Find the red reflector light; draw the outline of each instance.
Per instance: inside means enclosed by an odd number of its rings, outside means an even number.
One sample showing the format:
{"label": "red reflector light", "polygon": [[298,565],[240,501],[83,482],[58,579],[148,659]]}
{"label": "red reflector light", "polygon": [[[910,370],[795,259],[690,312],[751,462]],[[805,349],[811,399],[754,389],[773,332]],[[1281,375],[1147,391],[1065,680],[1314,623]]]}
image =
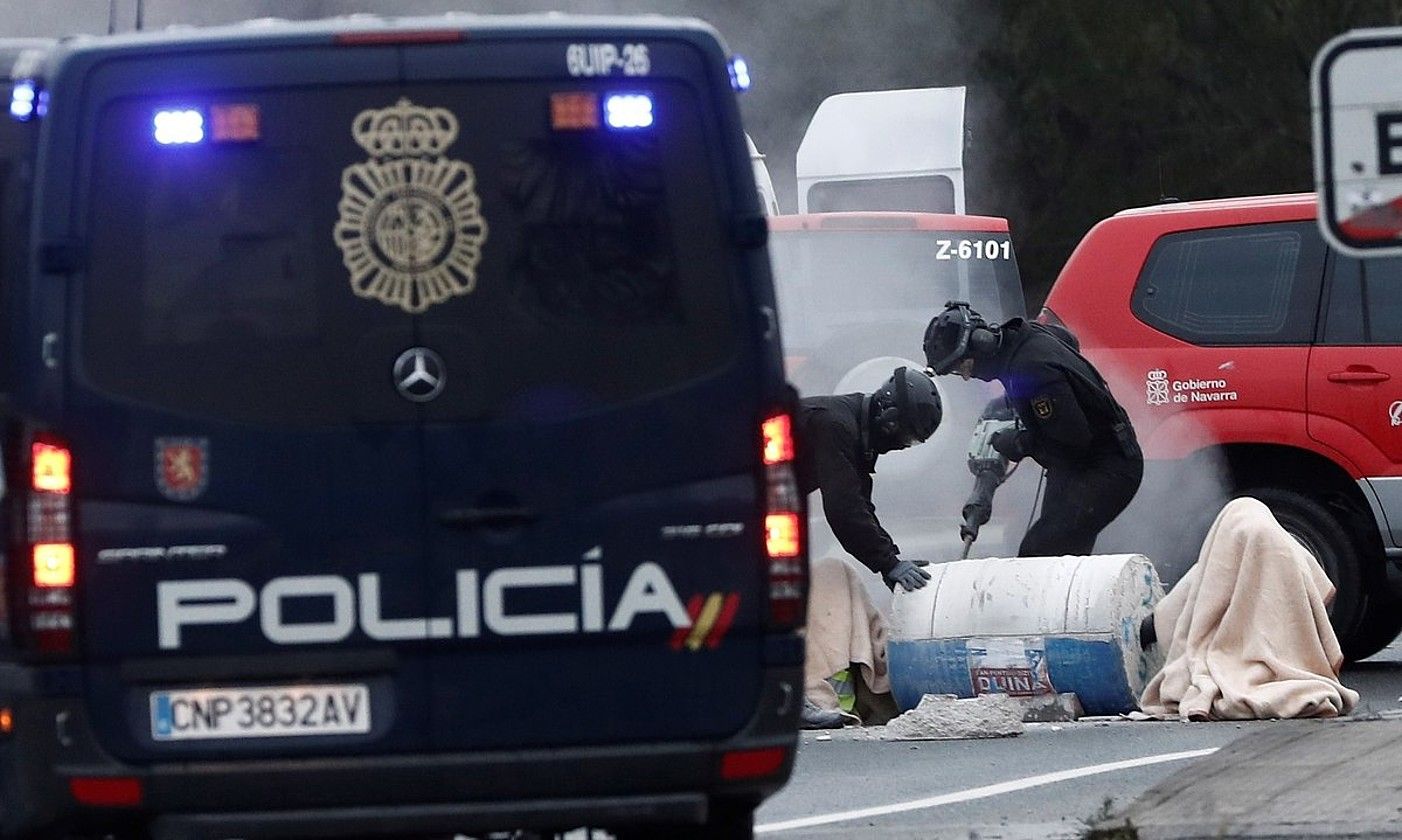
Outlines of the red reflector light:
{"label": "red reflector light", "polygon": [[781,769],[787,757],[787,751],[780,747],[734,751],[723,754],[721,765],[721,779],[726,780],[739,780],[773,775]]}
{"label": "red reflector light", "polygon": [[42,543],[33,546],[33,579],[36,587],[44,588],[73,587],[75,574],[75,552],[71,543]]}
{"label": "red reflector light", "polygon": [[334,36],[334,43],[343,46],[360,46],[449,43],[465,40],[465,33],[455,30],[415,30],[413,31],[386,31],[343,33]]}
{"label": "red reflector light", "polygon": [[579,130],[598,129],[600,125],[600,109],[597,94],[586,92],[561,92],[551,94],[550,99],[551,127],[555,130]]}
{"label": "red reflector light", "polygon": [[32,446],[32,486],[35,491],[65,494],[71,491],[71,454],[68,448],[47,443],[35,442]]}
{"label": "red reflector light", "polygon": [[133,806],[140,805],[143,799],[143,792],[140,780],[134,777],[78,777],[70,779],[69,784],[71,794],[76,801],[84,805],[108,807],[117,806]]}
{"label": "red reflector light", "polygon": [[259,107],[254,103],[213,105],[210,107],[211,139],[217,142],[246,142],[258,140],[261,136],[260,115]]}
{"label": "red reflector light", "polygon": [[794,457],[794,445],[791,417],[786,413],[766,419],[762,424],[763,444],[763,464],[772,465],[790,462]]}
{"label": "red reflector light", "polygon": [[765,517],[765,533],[766,551],[771,558],[790,558],[799,556],[801,545],[800,519],[797,513],[771,513]]}

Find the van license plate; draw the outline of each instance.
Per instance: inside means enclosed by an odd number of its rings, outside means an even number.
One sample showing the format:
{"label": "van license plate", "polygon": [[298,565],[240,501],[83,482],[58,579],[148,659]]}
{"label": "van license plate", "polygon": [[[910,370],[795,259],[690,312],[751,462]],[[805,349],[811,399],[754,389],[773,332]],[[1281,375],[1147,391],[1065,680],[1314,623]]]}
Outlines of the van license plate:
{"label": "van license plate", "polygon": [[369,732],[371,720],[368,686],[361,684],[336,684],[239,688],[218,688],[153,692],[150,696],[152,737],[157,741],[357,734]]}

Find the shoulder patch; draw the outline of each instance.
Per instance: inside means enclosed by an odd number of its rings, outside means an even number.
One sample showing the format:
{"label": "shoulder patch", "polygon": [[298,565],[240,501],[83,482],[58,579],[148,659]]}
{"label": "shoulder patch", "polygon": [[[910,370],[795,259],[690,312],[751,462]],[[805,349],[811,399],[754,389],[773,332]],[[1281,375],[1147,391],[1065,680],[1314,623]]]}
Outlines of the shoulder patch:
{"label": "shoulder patch", "polygon": [[1036,417],[1043,420],[1048,419],[1053,415],[1054,408],[1052,399],[1047,396],[1039,396],[1030,401]]}

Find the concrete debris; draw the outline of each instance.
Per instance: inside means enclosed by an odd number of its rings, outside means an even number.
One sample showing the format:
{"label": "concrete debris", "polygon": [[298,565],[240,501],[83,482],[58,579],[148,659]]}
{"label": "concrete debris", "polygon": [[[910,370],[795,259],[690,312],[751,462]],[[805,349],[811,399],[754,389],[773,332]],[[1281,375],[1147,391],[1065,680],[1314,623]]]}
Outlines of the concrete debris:
{"label": "concrete debris", "polygon": [[990,738],[1015,736],[1024,733],[1023,706],[1013,698],[999,694],[982,695],[968,699],[960,699],[953,695],[927,695],[923,696],[917,707],[891,720],[886,727],[885,738],[892,740],[921,740]]}
{"label": "concrete debris", "polygon": [[1067,692],[1063,693],[1027,697],[1017,697],[1009,698],[1023,707],[1022,720],[1027,723],[1040,722],[1067,722],[1079,720],[1083,715],[1083,710],[1076,693]]}

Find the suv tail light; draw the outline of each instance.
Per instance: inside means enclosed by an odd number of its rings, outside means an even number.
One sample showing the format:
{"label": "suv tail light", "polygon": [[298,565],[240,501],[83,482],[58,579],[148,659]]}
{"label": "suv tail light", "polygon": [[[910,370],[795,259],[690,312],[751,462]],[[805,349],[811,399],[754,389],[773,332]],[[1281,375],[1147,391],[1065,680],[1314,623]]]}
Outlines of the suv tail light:
{"label": "suv tail light", "polygon": [[10,556],[23,560],[12,564],[9,581],[11,593],[11,634],[20,648],[44,655],[65,655],[73,653],[76,616],[75,592],[76,578],[76,552],[73,542],[72,502],[72,454],[67,445],[48,436],[29,436],[21,454],[29,480],[16,498],[19,507],[15,532],[18,538]]}
{"label": "suv tail light", "polygon": [[806,526],[803,501],[794,470],[795,447],[792,415],[786,412],[772,415],[762,422],[762,457],[765,487],[765,550],[768,568],[768,616],[770,630],[788,630],[800,627],[805,617],[808,576],[806,561]]}

